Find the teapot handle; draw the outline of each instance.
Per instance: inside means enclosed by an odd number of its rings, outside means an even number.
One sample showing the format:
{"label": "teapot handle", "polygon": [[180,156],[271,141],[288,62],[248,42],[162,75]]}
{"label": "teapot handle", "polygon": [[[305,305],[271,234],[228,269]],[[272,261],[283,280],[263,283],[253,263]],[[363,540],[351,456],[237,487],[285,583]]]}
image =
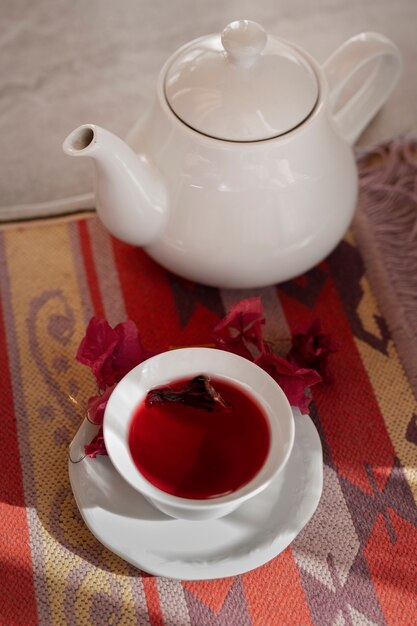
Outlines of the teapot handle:
{"label": "teapot handle", "polygon": [[[340,46],[323,65],[323,69],[329,83],[329,99],[333,117],[341,134],[352,145],[390,95],[401,73],[401,54],[399,50],[389,39],[378,33],[366,32],[353,37]],[[352,95],[344,96],[345,89],[354,86],[354,78],[358,79],[362,74],[363,80],[361,86]],[[367,75],[366,70],[369,63]]]}

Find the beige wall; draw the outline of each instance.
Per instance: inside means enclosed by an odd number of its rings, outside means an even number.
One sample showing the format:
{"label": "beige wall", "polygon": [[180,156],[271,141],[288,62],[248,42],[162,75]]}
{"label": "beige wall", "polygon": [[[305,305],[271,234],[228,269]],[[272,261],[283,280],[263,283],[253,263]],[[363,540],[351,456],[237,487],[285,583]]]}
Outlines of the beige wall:
{"label": "beige wall", "polygon": [[88,120],[103,125],[124,136],[151,100],[158,70],[168,55],[191,38],[222,29],[232,19],[247,18],[259,21],[273,34],[291,40],[304,47],[322,61],[346,38],[363,30],[377,30],[393,39],[401,48],[405,60],[403,76],[398,87],[384,108],[361,138],[360,143],[366,145],[400,134],[415,133],[417,125],[417,1],[409,0],[259,0],[250,2],[243,0],[39,0],[3,0],[0,4],[0,132],[2,147],[0,159],[0,218],[10,214],[4,207],[29,203],[22,213],[37,212],[29,206],[91,191],[91,173],[84,163],[66,158],[61,151],[62,140],[73,127]]}

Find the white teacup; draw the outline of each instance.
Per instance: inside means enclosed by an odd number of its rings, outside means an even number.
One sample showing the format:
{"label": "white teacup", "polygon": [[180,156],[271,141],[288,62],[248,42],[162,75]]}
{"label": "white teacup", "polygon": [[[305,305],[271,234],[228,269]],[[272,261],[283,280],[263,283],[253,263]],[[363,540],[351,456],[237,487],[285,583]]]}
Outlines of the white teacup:
{"label": "white teacup", "polygon": [[[266,488],[285,465],[290,455],[294,440],[294,421],[291,408],[285,395],[277,383],[262,369],[250,361],[232,353],[216,349],[195,347],[178,349],[159,354],[136,366],[118,383],[107,404],[104,419],[104,437],[108,453],[113,464],[122,477],[156,507],[163,512],[177,519],[200,520],[219,518],[228,514]],[[151,389],[169,384],[176,380],[191,378],[202,374],[224,379],[235,386],[241,387],[243,392],[254,399],[265,413],[270,433],[270,444],[267,456],[261,468],[250,481],[230,494],[206,499],[192,499],[175,496],[156,487],[143,476],[132,458],[128,441],[131,422],[135,411]]]}

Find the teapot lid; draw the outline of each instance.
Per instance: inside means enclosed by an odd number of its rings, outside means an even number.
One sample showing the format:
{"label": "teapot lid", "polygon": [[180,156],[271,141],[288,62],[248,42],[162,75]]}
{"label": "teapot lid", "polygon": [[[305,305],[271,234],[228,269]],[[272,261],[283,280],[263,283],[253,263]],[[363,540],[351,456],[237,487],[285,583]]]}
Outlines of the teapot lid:
{"label": "teapot lid", "polygon": [[283,41],[267,35],[264,29],[256,22],[245,20],[231,22],[220,34],[200,38],[181,48],[168,68],[165,80],[165,96],[173,112],[187,125],[199,132],[217,139],[246,142],[269,139],[288,132],[300,124],[309,116],[317,101],[319,89],[316,76],[311,66],[297,51]]}

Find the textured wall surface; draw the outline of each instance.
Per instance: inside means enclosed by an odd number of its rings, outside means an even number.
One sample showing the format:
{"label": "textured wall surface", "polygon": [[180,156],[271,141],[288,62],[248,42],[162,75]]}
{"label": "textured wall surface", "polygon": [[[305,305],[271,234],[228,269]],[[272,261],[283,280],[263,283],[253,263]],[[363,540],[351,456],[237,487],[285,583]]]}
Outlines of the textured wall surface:
{"label": "textured wall surface", "polygon": [[[0,159],[0,218],[8,214],[7,206],[51,202],[92,191],[91,170],[82,161],[66,159],[61,150],[62,141],[71,129],[84,122],[94,122],[124,136],[152,101],[157,74],[165,59],[179,46],[193,38],[212,32],[218,32],[231,20],[245,18],[259,21],[274,35],[293,41],[305,48],[321,62],[348,37],[365,30],[380,31],[399,44],[405,59],[403,76],[395,92],[359,141],[363,146],[402,134],[411,135],[416,129],[415,103],[417,99],[415,68],[417,64],[417,43],[415,32],[417,21],[417,4],[412,0],[349,0],[259,0],[255,3],[247,0],[178,0],[171,2],[160,0],[88,0],[39,0],[35,3],[28,0],[2,0],[0,8],[0,133],[2,140]],[[37,210],[27,206],[28,214]]]}

